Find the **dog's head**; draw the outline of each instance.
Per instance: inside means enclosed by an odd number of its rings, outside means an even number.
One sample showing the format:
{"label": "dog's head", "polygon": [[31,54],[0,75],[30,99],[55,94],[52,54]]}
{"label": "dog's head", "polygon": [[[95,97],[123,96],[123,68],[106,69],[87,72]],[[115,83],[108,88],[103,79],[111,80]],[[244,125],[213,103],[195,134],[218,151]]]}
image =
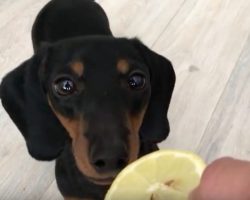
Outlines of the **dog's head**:
{"label": "dog's head", "polygon": [[171,63],[166,59],[150,50],[139,41],[135,39],[117,39],[106,37],[91,37],[66,40],[50,45],[44,45],[33,57],[11,72],[4,78],[0,88],[0,93],[3,105],[14,122],[20,130],[26,140],[29,152],[34,158],[41,160],[51,160],[59,156],[66,143],[70,142],[72,146],[72,151],[80,171],[94,181],[99,183],[112,177],[127,164],[138,158],[140,143],[157,143],[165,139],[169,132],[169,126],[166,117],[175,81],[175,74]]}

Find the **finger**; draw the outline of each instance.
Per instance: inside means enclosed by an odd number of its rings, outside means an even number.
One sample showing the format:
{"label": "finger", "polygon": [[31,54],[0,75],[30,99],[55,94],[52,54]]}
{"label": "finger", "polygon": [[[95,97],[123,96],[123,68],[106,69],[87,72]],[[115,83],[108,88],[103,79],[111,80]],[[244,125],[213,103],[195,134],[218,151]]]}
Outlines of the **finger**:
{"label": "finger", "polygon": [[199,189],[197,188],[193,190],[189,195],[188,200],[202,200],[199,196]]}

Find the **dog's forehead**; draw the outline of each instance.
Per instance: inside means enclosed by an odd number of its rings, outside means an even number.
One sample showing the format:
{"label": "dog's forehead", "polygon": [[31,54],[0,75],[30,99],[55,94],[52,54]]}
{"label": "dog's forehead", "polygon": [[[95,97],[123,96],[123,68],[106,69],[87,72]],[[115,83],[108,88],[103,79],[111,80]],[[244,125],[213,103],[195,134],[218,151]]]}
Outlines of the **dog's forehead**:
{"label": "dog's forehead", "polygon": [[59,68],[62,69],[69,68],[69,67],[79,75],[86,74],[96,73],[97,70],[100,73],[106,73],[104,75],[110,73],[118,73],[125,74],[133,67],[137,67],[136,62],[138,63],[142,60],[138,52],[132,44],[128,39],[122,39],[100,38],[92,38],[90,39],[85,39],[67,40],[60,43],[55,46],[53,51],[55,55],[53,56],[59,64]]}
{"label": "dog's forehead", "polygon": [[87,38],[83,38],[71,39],[65,40],[60,42],[55,45],[56,52],[63,53],[67,53],[72,56],[83,55],[86,57],[93,58],[97,57],[100,59],[110,59],[121,56],[125,56],[133,58],[138,58],[140,57],[138,52],[131,41],[128,39],[123,38],[117,39],[119,38],[101,37],[91,37]]}

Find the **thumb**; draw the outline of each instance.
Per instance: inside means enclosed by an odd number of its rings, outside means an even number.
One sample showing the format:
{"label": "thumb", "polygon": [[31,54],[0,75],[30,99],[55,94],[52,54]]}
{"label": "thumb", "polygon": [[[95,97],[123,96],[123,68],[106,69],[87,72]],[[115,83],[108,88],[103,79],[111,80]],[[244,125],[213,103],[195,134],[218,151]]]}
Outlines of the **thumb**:
{"label": "thumb", "polygon": [[194,189],[189,195],[188,200],[201,200],[200,196],[198,190],[199,192],[199,188],[198,187]]}

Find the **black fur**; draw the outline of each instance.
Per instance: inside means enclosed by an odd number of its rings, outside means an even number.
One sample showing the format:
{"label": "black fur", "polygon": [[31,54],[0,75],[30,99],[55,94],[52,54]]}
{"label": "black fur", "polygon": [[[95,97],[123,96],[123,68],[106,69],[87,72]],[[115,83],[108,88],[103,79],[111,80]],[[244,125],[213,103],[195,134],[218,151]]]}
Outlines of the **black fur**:
{"label": "black fur", "polygon": [[142,126],[140,130],[141,140],[150,143],[158,143],[166,139],[170,130],[169,125],[167,118],[167,114],[175,82],[175,73],[173,68],[171,62],[162,56],[154,52],[148,48],[139,41],[135,39],[133,42],[136,48],[140,53],[148,67],[149,67],[151,82],[151,96],[149,104]]}
{"label": "black fur", "polygon": [[[125,111],[136,113],[140,111],[143,106],[148,105],[140,131],[140,156],[157,150],[157,143],[163,141],[169,134],[169,124],[166,117],[175,82],[175,74],[170,61],[154,52],[144,45],[137,39],[114,38],[110,30],[108,19],[100,6],[91,0],[52,0],[40,12],[33,26],[32,36],[34,51],[34,56],[6,75],[3,80],[0,87],[0,97],[4,107],[24,137],[30,154],[38,160],[50,160],[57,159],[56,170],[56,176],[59,189],[64,196],[71,197],[99,199],[103,199],[108,187],[94,184],[80,172],[76,165],[71,149],[71,140],[68,133],[58,120],[48,103],[48,95],[56,110],[63,115],[72,118],[82,112],[89,121],[90,127],[85,136],[89,141],[91,147],[90,151],[95,152],[89,157],[97,157],[103,152],[120,152],[120,146],[127,145],[128,130],[123,123],[124,119],[121,113]],[[56,76],[61,73],[67,74],[82,85],[82,81],[70,73],[66,65],[75,58],[84,60],[85,70],[83,79],[89,81],[88,90],[68,99],[61,99],[54,95],[51,86]],[[119,76],[114,71],[117,60],[125,57],[133,66],[133,70],[139,70],[144,73],[148,81],[144,91],[134,93],[121,87],[120,82],[126,81],[127,75]],[[110,144],[111,140],[121,145],[117,146]],[[105,128],[99,128],[104,124]]]}
{"label": "black fur", "polygon": [[2,103],[4,107],[25,138],[29,153],[35,158],[41,160],[49,160],[54,159],[59,156],[63,149],[67,135],[64,129],[54,115],[48,105],[46,98],[39,81],[38,72],[41,61],[38,55],[34,55],[31,59],[26,61],[6,76],[3,80],[1,86],[1,95]]}

